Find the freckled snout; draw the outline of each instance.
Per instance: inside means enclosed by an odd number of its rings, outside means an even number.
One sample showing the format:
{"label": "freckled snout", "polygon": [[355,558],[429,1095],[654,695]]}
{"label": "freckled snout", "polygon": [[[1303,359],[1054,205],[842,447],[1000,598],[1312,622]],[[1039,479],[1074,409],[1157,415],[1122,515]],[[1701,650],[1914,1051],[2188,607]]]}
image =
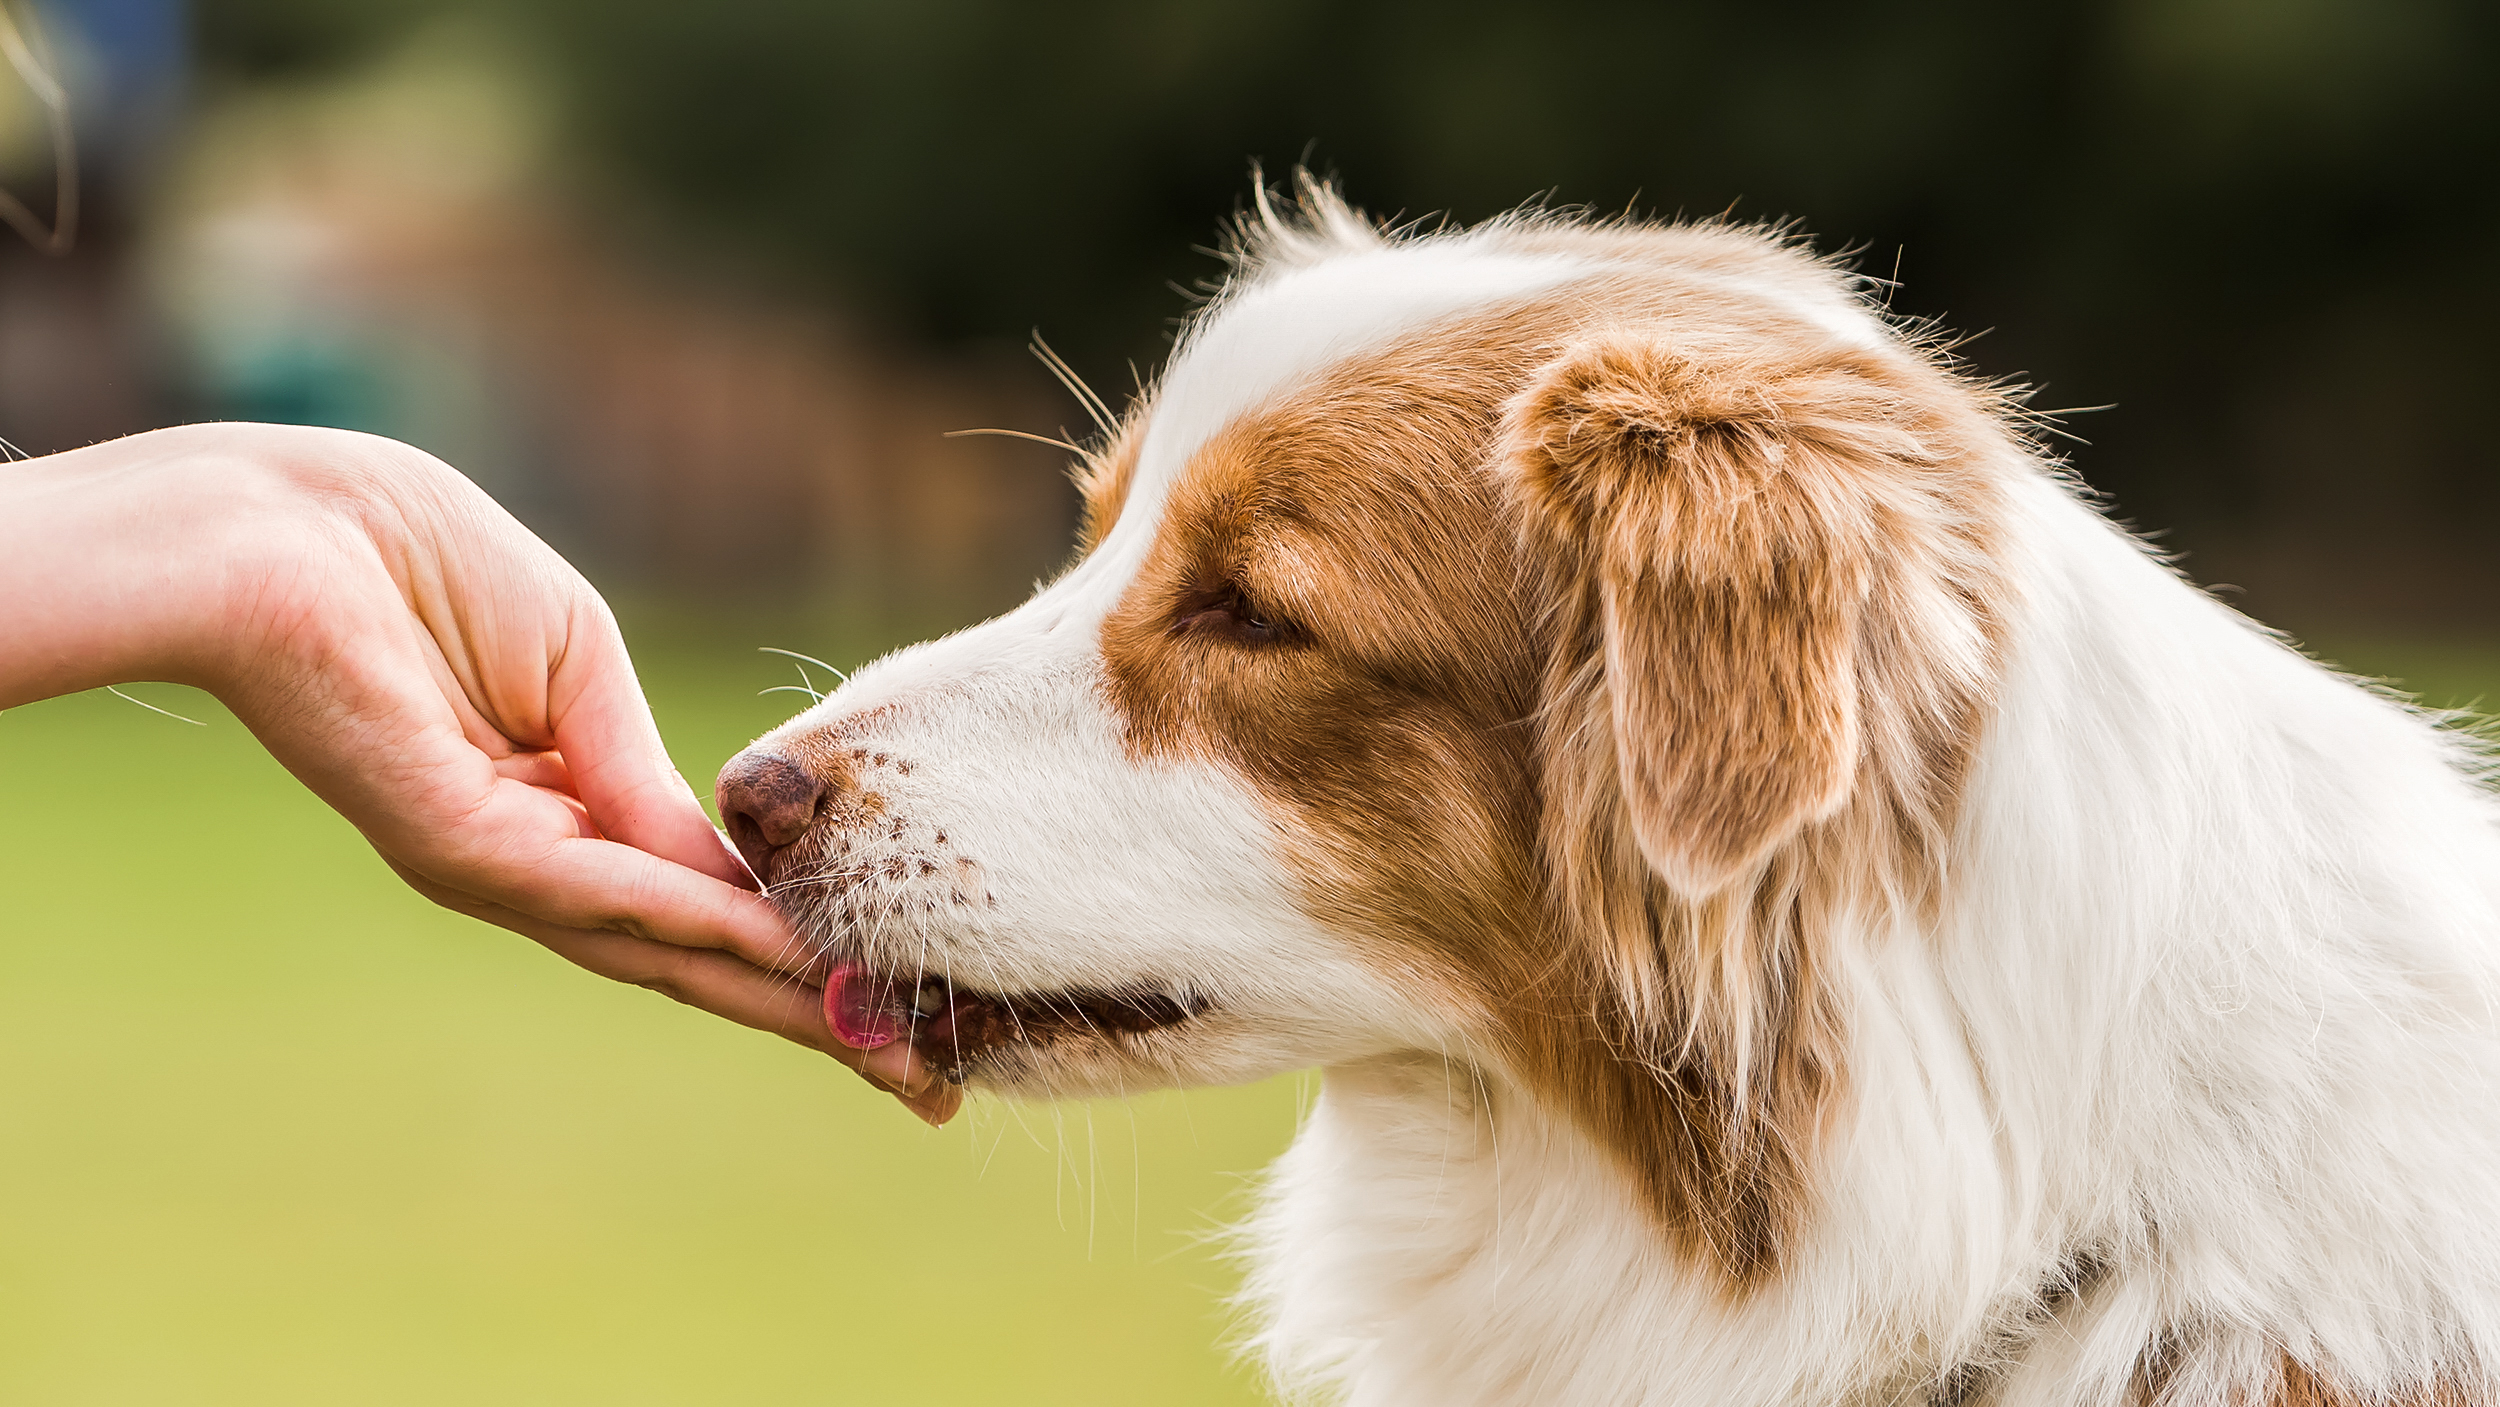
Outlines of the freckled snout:
{"label": "freckled snout", "polygon": [[780,852],[800,839],[816,823],[826,784],[800,763],[780,754],[750,749],[730,759],[717,779],[716,796],[726,829],[751,870],[767,884],[773,883],[773,860]]}

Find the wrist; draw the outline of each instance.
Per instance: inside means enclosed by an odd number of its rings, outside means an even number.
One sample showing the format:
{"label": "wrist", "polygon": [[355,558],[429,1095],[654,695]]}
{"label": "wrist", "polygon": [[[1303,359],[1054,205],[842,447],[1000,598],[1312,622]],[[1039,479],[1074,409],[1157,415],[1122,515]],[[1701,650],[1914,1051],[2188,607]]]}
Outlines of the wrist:
{"label": "wrist", "polygon": [[0,467],[0,706],[137,678],[198,682],[214,602],[222,592],[222,521],[200,499],[204,476],[185,473],[179,432],[160,432]]}
{"label": "wrist", "polygon": [[176,427],[0,467],[0,707],[101,685],[146,679],[197,685],[223,697],[254,686],[276,650],[322,649],[324,582],[342,560],[372,554],[391,527],[374,513],[383,441],[329,430],[237,424]]}

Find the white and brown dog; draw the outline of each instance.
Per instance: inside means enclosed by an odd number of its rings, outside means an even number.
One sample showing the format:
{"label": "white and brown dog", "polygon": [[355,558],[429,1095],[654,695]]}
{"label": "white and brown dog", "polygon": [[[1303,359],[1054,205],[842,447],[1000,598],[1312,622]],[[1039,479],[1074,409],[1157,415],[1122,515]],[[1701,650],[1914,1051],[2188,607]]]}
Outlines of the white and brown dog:
{"label": "white and brown dog", "polygon": [[1260,1346],[1284,1389],[1360,1404],[2146,1404],[2150,1407],[2476,1407],[2500,1401],[2500,818],[2458,734],[2318,666],[2186,584],[2093,509],[2026,435],[2022,412],[1870,304],[1864,284],[1763,230],[1514,217],[1422,238],[1385,235],[1321,189],[1246,223],[1234,277],[1086,468],[1083,556],[1015,612],[887,658],[732,761],[722,811],[785,910],[824,951],[829,1018],[855,1046],[907,1038],[974,1087],[1044,1098],[1325,1068],[1324,1091],[1250,1226]]}

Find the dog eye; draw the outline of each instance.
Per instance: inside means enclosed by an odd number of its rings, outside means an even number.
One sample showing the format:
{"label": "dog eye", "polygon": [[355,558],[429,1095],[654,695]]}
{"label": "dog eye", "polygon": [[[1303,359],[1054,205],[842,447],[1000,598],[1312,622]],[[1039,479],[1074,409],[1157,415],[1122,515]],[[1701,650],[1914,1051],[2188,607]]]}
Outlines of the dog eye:
{"label": "dog eye", "polygon": [[1245,644],[1265,643],[1285,637],[1288,627],[1269,612],[1250,601],[1238,587],[1227,587],[1220,591],[1207,593],[1184,603],[1176,614],[1173,628],[1175,633],[1220,635]]}

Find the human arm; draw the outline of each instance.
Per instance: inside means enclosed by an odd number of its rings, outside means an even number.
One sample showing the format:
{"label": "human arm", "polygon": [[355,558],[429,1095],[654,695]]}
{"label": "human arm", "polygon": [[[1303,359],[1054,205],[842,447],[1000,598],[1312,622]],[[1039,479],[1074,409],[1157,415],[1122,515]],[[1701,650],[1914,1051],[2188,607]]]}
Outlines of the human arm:
{"label": "human arm", "polygon": [[934,1123],[953,1113],[957,1095],[904,1054],[860,1057],[826,1032],[813,991],[792,977],[808,960],[669,764],[608,607],[570,567],[447,465],[397,442],[337,430],[211,424],[165,430],[0,468],[0,707],[109,683],[151,678],[196,685],[222,699],[286,767],[354,824],[404,879],[436,902],[528,935],[580,965],[821,1050],[879,1080]]}

